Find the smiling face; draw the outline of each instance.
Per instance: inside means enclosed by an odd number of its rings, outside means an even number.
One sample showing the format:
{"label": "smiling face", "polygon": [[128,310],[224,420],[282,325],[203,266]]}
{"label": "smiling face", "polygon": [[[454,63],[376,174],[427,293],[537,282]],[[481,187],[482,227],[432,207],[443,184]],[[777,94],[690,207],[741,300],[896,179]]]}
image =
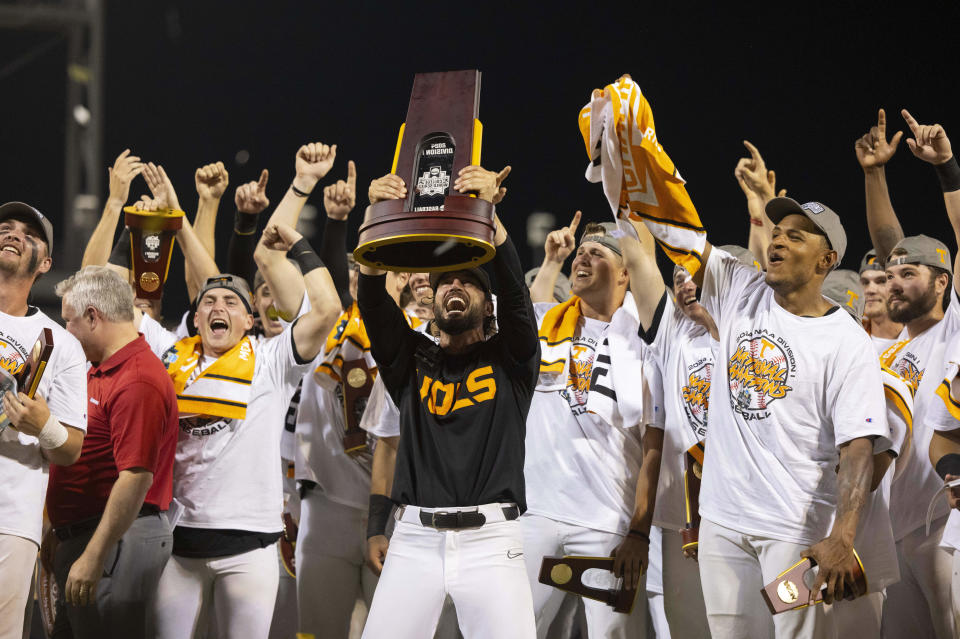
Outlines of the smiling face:
{"label": "smiling face", "polygon": [[206,292],[198,303],[194,322],[206,353],[218,357],[233,348],[253,325],[254,320],[241,299],[236,293],[228,289],[215,288]]}
{"label": "smiling face", "polygon": [[612,295],[619,286],[626,287],[629,278],[621,257],[604,245],[585,238],[580,245],[571,266],[571,292],[581,298],[599,295]]}
{"label": "smiling face", "polygon": [[264,335],[267,337],[272,337],[280,334],[284,329],[284,324],[279,321],[277,311],[273,304],[274,302],[270,288],[268,284],[263,283],[254,293],[253,305],[259,316]]}
{"label": "smiling face", "polygon": [[49,271],[51,264],[51,260],[47,253],[47,247],[41,230],[22,220],[15,218],[8,218],[0,221],[0,271],[12,276],[34,280],[39,274]]}
{"label": "smiling face", "polygon": [[771,242],[767,250],[768,264],[765,282],[781,294],[791,292],[800,288],[816,278],[823,279],[836,261],[836,252],[831,250],[824,235],[819,230],[805,215],[791,214],[786,216],[774,227]]}
{"label": "smiling face", "polygon": [[885,274],[887,278],[887,310],[891,320],[901,323],[908,323],[927,314],[937,305],[941,303],[941,299],[948,286],[949,278],[946,274],[939,274],[928,266],[915,264],[888,265]]}
{"label": "smiling face", "polygon": [[860,274],[860,283],[864,290],[864,297],[865,301],[864,312],[864,316],[870,319],[887,316],[888,285],[886,272],[879,270],[871,269],[867,270]]}
{"label": "smiling face", "polygon": [[454,271],[445,274],[439,279],[433,301],[434,319],[439,329],[449,335],[457,335],[472,329],[482,327],[484,318],[493,312],[492,302],[487,299],[484,289],[479,279],[468,271]]}
{"label": "smiling face", "polygon": [[697,298],[697,287],[689,273],[685,268],[678,265],[674,268],[673,289],[677,306],[683,315],[695,321],[699,311],[704,310]]}

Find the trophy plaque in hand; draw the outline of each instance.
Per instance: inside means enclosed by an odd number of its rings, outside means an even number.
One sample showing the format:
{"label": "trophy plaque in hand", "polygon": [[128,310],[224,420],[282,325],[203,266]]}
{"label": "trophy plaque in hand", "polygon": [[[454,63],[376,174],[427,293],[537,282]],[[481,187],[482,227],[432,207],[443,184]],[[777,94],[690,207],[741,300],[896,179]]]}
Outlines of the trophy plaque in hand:
{"label": "trophy plaque in hand", "polygon": [[176,232],[182,227],[184,212],[172,209],[149,211],[138,210],[133,207],[125,207],[125,224],[130,229],[131,251],[131,264],[133,272],[136,297],[148,299],[158,299],[162,297],[163,287],[168,271]]}
{"label": "trophy plaque in hand", "polygon": [[[804,558],[780,574],[777,578],[762,589],[761,593],[772,615],[792,610],[802,608],[821,602],[823,597],[823,591],[816,593],[811,603],[811,587],[815,578],[813,572],[816,562],[809,558]],[[848,586],[844,591],[842,599],[851,600],[867,592],[868,588],[867,581],[859,555],[853,550],[857,562],[858,568],[854,575],[856,591],[851,590]]]}
{"label": "trophy plaque in hand", "polygon": [[628,589],[621,586],[616,589],[597,588],[585,585],[582,580],[585,572],[593,568],[612,572],[615,561],[613,557],[566,556],[558,557],[544,556],[542,562],[538,582],[591,599],[599,601],[613,607],[615,612],[629,614],[632,610],[636,597],[637,589]]}
{"label": "trophy plaque in hand", "polygon": [[[0,368],[0,396],[6,392],[10,392],[15,395],[19,392],[26,394],[30,399],[34,397],[53,350],[53,331],[49,328],[43,328],[22,366],[12,374],[8,373],[5,369]],[[10,423],[0,404],[0,432],[3,432]]]}
{"label": "trophy plaque in hand", "polygon": [[357,360],[344,361],[341,368],[345,426],[342,442],[346,453],[354,456],[369,452],[367,444],[367,432],[359,426],[373,386],[374,376],[362,358]]}
{"label": "trophy plaque in hand", "polygon": [[681,533],[683,550],[688,551],[698,547],[698,534],[700,521],[699,508],[699,497],[704,457],[704,442],[700,441],[689,448],[685,454],[684,486],[685,506],[685,526]]}
{"label": "trophy plaque in hand", "polygon": [[353,254],[358,262],[374,268],[410,272],[448,271],[478,266],[492,258],[495,252],[493,241],[495,229],[492,203],[450,190],[460,170],[470,164],[479,164],[482,127],[478,119],[480,72],[476,70],[416,74],[405,123],[401,127],[391,172],[402,178],[407,186],[407,198],[399,200],[386,200],[372,204],[359,231],[359,243]]}

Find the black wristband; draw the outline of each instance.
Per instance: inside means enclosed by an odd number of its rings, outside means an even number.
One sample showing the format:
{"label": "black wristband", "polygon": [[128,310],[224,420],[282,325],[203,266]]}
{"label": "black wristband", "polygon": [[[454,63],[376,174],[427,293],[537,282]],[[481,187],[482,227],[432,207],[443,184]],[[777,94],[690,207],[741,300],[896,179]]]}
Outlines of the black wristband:
{"label": "black wristband", "polygon": [[939,476],[946,481],[946,475],[951,475],[960,476],[960,454],[952,453],[941,457],[936,464],[935,469]]}
{"label": "black wristband", "polygon": [[129,269],[131,268],[130,262],[131,258],[130,229],[125,227],[121,233],[117,242],[114,246],[108,260],[108,264],[112,264]]}
{"label": "black wristband", "polygon": [[387,525],[394,503],[388,496],[380,494],[371,494],[369,497],[369,506],[367,530],[367,538],[385,534]]}
{"label": "black wristband", "polygon": [[642,531],[635,529],[629,529],[628,536],[638,537],[644,540],[649,544],[650,542],[650,538],[648,534]]}
{"label": "black wristband", "polygon": [[324,263],[314,251],[306,238],[302,238],[295,243],[287,253],[287,257],[295,261],[300,268],[303,276],[315,269],[324,267]]}
{"label": "black wristband", "polygon": [[309,197],[310,193],[309,192],[305,192],[297,188],[295,185],[291,184],[291,188],[295,194],[296,195],[300,197],[305,197],[303,198]]}
{"label": "black wristband", "polygon": [[948,161],[938,165],[934,165],[934,168],[940,181],[942,189],[944,193],[960,190],[960,165],[954,155]]}
{"label": "black wristband", "polygon": [[250,235],[256,232],[258,224],[259,215],[250,213],[242,212],[238,210],[235,216],[234,232],[243,235]]}

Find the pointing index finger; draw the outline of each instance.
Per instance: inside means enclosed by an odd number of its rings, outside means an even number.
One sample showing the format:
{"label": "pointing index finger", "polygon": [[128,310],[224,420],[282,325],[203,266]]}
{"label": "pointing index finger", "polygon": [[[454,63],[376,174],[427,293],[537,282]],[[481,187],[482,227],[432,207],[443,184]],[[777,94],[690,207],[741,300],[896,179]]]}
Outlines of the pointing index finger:
{"label": "pointing index finger", "polygon": [[747,140],[743,140],[743,143],[750,153],[752,158],[756,162],[763,160],[757,148],[751,143]]}
{"label": "pointing index finger", "polygon": [[581,219],[582,213],[579,209],[575,213],[573,218],[568,228],[569,228],[570,232],[575,235],[575,233],[578,227],[579,223]]}
{"label": "pointing index finger", "polygon": [[347,179],[347,184],[351,190],[355,190],[357,177],[355,162],[352,160],[348,161],[347,170],[348,174]]}
{"label": "pointing index finger", "polygon": [[902,109],[901,114],[904,118],[912,132],[913,132],[915,136],[918,134],[919,126],[918,122],[915,119],[909,112],[907,109]]}
{"label": "pointing index finger", "polygon": [[264,191],[266,187],[268,180],[269,173],[267,169],[263,169],[261,175],[257,184],[257,189],[260,191]]}
{"label": "pointing index finger", "polygon": [[879,137],[886,141],[886,118],[884,109],[880,108],[878,111],[877,125]]}

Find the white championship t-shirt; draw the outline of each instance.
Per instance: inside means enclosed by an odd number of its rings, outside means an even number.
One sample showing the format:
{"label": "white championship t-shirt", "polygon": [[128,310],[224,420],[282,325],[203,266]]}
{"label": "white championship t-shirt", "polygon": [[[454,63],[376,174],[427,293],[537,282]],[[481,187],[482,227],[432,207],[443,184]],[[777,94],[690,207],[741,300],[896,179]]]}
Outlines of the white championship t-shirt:
{"label": "white championship t-shirt", "polygon": [[[275,532],[280,530],[283,507],[283,492],[281,476],[276,470],[280,459],[280,438],[288,406],[301,378],[309,369],[311,362],[300,364],[293,350],[292,328],[273,338],[252,340],[255,357],[255,365],[246,418],[242,420],[198,417],[181,417],[174,469],[173,497],[185,508],[177,525],[191,528],[230,529],[258,532]],[[161,357],[177,340],[176,336],[145,315],[139,328],[153,350]],[[205,356],[195,371],[196,375],[216,360]]]}
{"label": "white championship t-shirt", "polygon": [[[552,519],[603,531],[624,534],[628,529],[633,513],[636,485],[642,459],[641,424],[619,427],[610,424],[586,408],[597,352],[611,325],[605,322],[582,317],[578,334],[570,345],[566,385],[561,391],[534,392],[526,424],[526,449],[524,471],[528,512]],[[553,304],[534,304],[538,326]],[[622,392],[642,392],[642,380],[636,380],[636,389],[613,389]],[[638,334],[639,324],[634,322],[632,338],[641,343]]]}
{"label": "white championship t-shirt", "polygon": [[667,295],[660,325],[651,348],[651,356],[657,361],[663,385],[664,433],[660,472],[653,523],[658,526],[672,530],[682,530],[685,525],[684,469],[686,451],[706,436],[708,398],[714,364],[713,342],[708,331],[686,317],[676,306],[671,296]]}
{"label": "white championship t-shirt", "polygon": [[840,445],[862,436],[886,439],[889,434],[879,365],[867,333],[840,307],[822,317],[800,317],[788,312],[775,301],[773,289],[764,282],[765,276],[714,247],[707,264],[701,301],[717,323],[720,337],[711,387],[709,429],[700,499],[700,513],[705,518],[736,531],[801,544],[813,544],[827,535],[837,506],[837,469]]}
{"label": "white championship t-shirt", "polygon": [[[935,431],[952,431],[960,429],[960,402],[951,391],[951,384],[960,371],[960,332],[956,332],[950,339],[944,350],[942,369],[938,371],[936,377],[940,380],[936,395],[931,399],[926,412],[926,422]],[[951,551],[960,549],[960,513],[952,509],[941,542],[941,546]],[[948,503],[946,496],[941,495],[938,499],[941,503]],[[924,377],[933,377],[935,372],[932,368]],[[942,486],[943,482],[938,475],[938,480]],[[944,510],[942,505],[938,510]]]}
{"label": "white championship t-shirt", "polygon": [[[929,460],[929,448],[934,428],[927,413],[943,401],[934,393],[944,379],[943,368],[945,349],[949,340],[960,328],[960,305],[955,290],[951,288],[951,300],[942,320],[925,331],[911,338],[905,327],[899,338],[908,342],[898,350],[890,367],[915,388],[913,439],[911,448],[898,463],[904,467],[903,473],[892,486],[890,510],[896,541],[925,524],[927,507],[933,496],[943,484]],[[948,515],[949,508],[944,498],[935,510],[934,520]]]}
{"label": "white championship t-shirt", "polygon": [[885,351],[891,346],[898,341],[896,338],[883,338],[871,335],[870,338],[873,345],[878,355],[882,354]]}
{"label": "white championship t-shirt", "polygon": [[[53,330],[53,351],[36,393],[45,399],[52,415],[62,423],[86,431],[87,384],[86,377],[87,362],[80,343],[62,327],[36,308],[30,307],[27,316],[13,316],[0,312],[0,366],[11,373],[19,373],[44,327]],[[39,545],[41,541],[43,510],[48,480],[48,461],[42,457],[38,439],[8,426],[0,436],[0,483],[7,488],[0,492],[0,534],[9,534],[30,539]]]}

